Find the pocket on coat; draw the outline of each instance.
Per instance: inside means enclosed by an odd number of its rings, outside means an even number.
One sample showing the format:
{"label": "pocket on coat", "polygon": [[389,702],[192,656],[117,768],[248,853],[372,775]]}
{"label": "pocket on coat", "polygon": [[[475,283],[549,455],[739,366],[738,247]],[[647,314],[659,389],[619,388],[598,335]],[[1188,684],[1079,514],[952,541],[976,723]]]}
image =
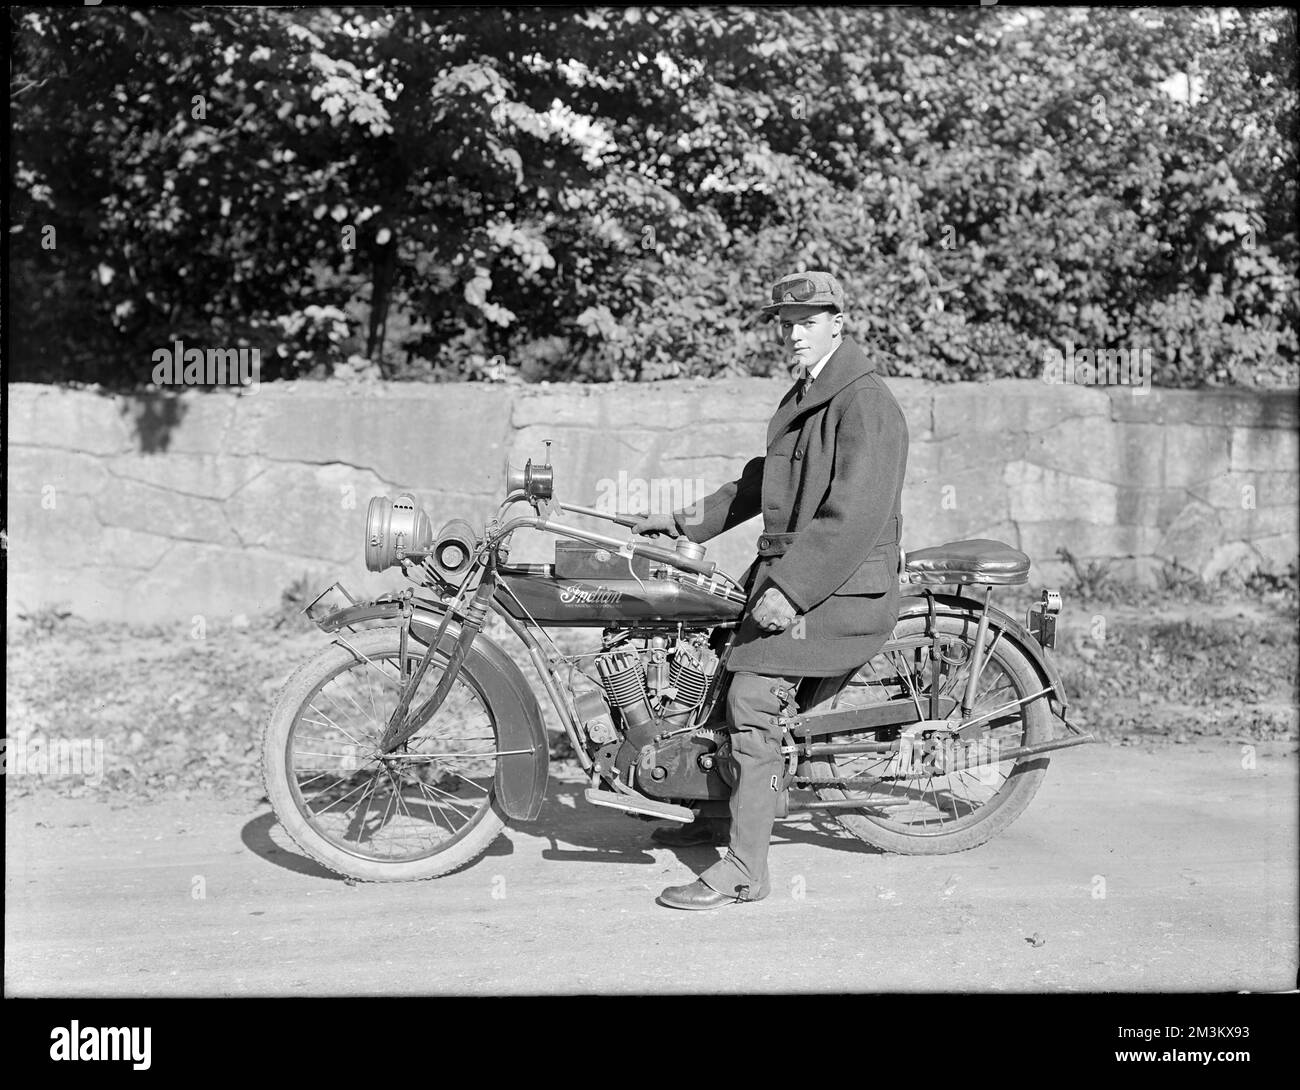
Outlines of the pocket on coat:
{"label": "pocket on coat", "polygon": [[870,593],[850,593],[842,588],[817,606],[809,616],[808,633],[811,638],[830,639],[859,638],[892,630],[897,620],[899,597],[897,589]]}
{"label": "pocket on coat", "polygon": [[886,593],[898,584],[897,559],[896,553],[892,561],[885,557],[874,557],[863,562],[849,578],[832,596],[844,596]]}

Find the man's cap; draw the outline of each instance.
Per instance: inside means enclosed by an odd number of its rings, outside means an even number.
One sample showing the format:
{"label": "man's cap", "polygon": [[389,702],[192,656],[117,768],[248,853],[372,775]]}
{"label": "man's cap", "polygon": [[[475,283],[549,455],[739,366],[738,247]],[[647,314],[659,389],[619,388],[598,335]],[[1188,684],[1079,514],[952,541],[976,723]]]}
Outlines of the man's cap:
{"label": "man's cap", "polygon": [[826,306],[839,312],[844,310],[844,293],[837,279],[827,271],[809,271],[790,274],[776,281],[771,290],[771,302],[762,308],[764,314],[776,314],[783,305]]}

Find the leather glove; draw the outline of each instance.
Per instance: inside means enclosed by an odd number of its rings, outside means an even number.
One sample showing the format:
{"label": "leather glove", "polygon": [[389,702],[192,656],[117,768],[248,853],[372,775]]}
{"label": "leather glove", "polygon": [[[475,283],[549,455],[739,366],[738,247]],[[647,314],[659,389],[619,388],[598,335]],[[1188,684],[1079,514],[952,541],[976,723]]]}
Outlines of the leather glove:
{"label": "leather glove", "polygon": [[797,615],[793,605],[779,588],[769,586],[751,612],[756,623],[765,631],[774,632],[784,631],[795,619]]}
{"label": "leather glove", "polygon": [[682,535],[673,515],[669,513],[653,514],[641,518],[632,529],[633,534],[650,536],[664,534],[675,539]]}

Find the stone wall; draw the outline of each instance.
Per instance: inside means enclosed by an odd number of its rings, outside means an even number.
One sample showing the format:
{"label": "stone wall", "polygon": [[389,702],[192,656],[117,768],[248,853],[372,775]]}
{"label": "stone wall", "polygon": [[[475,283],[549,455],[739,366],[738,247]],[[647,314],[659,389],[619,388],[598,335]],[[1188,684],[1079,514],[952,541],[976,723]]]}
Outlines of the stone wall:
{"label": "stone wall", "polygon": [[[630,385],[506,387],[486,385],[270,384],[254,391],[110,396],[91,391],[18,384],[8,388],[8,615],[61,603],[88,618],[229,618],[275,607],[285,586],[304,576],[314,588],[338,578],[356,594],[405,585],[399,573],[367,574],[362,557],[364,517],[370,495],[413,490],[438,524],[457,515],[481,524],[502,496],[505,462],[541,461],[549,438],[559,498],[582,504],[691,499],[736,476],[747,459],[761,452],[767,420],[787,385],[781,380],[743,379]],[[1297,556],[1297,400],[1295,392],[1198,392],[1076,387],[1013,379],[959,386],[890,379],[909,420],[911,447],[904,500],[904,547],[912,549],[965,537],[998,537],[1030,554],[1033,584],[1059,583],[1067,573],[1055,551],[1065,545],[1079,558],[1118,558],[1117,575],[1150,580],[1171,562],[1211,579],[1226,569],[1283,571]],[[757,519],[711,542],[708,555],[737,576],[748,563],[760,525]],[[516,538],[513,560],[549,560],[553,539],[531,531]],[[609,532],[612,525],[573,515],[574,523]]]}

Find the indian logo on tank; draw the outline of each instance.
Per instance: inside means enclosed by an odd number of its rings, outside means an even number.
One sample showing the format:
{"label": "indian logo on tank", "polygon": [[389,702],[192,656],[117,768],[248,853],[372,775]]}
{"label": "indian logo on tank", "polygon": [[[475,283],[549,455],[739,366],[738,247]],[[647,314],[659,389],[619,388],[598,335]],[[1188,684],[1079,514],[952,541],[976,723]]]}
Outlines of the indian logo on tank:
{"label": "indian logo on tank", "polygon": [[592,588],[572,585],[566,587],[559,596],[561,602],[568,604],[578,603],[583,604],[616,603],[621,602],[623,595],[621,591],[611,590],[603,585]]}

